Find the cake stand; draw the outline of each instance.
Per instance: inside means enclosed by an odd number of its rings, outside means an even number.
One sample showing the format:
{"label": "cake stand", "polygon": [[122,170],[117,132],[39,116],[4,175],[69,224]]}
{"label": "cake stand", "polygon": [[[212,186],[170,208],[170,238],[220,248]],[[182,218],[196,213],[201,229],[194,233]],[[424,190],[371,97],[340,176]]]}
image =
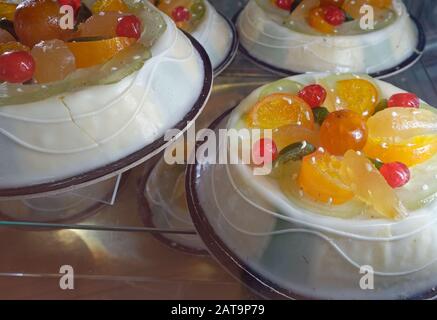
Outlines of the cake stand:
{"label": "cake stand", "polygon": [[[336,255],[337,251],[334,245],[315,232],[309,232],[305,228],[299,229],[286,218],[251,193],[251,188],[245,188],[236,183],[232,174],[232,165],[215,164],[211,161],[201,163],[196,162],[187,166],[186,187],[187,201],[191,216],[197,231],[207,247],[211,255],[237,279],[257,294],[269,299],[436,299],[436,287],[431,286],[437,284],[435,263],[424,270],[420,278],[410,279],[410,275],[397,275],[391,276],[374,274],[375,291],[363,289],[360,284],[361,273],[340,254]],[[323,265],[325,250],[333,254],[328,257],[334,266],[339,265],[338,274],[326,273]],[[217,133],[219,129],[226,128],[230,109],[209,126]],[[426,288],[419,294],[409,292],[419,284]],[[195,148],[199,148],[203,144],[199,142]],[[344,277],[344,282],[337,282]]]}
{"label": "cake stand", "polygon": [[[86,216],[98,210],[101,206],[114,204],[123,174],[135,167],[145,162],[158,154],[179,137],[175,137],[167,142],[163,136],[139,150],[121,159],[90,171],[66,178],[46,183],[15,188],[0,189],[0,211],[7,220],[14,220],[21,221],[29,219],[35,219],[39,222],[46,222],[58,220],[74,220],[78,217]],[[196,101],[188,113],[172,128],[180,130],[179,136],[194,122],[202,111],[211,93],[213,72],[209,58],[202,46],[192,37],[186,34],[193,46],[198,52],[203,62],[204,68],[204,80],[202,89]]]}

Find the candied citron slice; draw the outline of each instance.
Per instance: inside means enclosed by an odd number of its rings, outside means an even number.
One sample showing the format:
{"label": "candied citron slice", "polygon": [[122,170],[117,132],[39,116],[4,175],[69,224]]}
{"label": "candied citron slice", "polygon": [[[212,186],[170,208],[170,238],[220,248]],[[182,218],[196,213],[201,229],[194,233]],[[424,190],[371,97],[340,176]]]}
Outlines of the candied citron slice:
{"label": "candied citron slice", "polygon": [[389,108],[379,112],[369,119],[367,123],[369,134],[367,143],[363,150],[369,157],[376,158],[384,162],[393,162],[398,161],[403,163],[410,167],[425,162],[437,154],[437,114],[431,110],[411,108],[402,108]]}
{"label": "candied citron slice", "polygon": [[252,128],[273,129],[288,125],[296,125],[311,129],[314,127],[314,119],[312,111],[309,105],[303,100],[295,95],[287,94],[272,94],[260,100],[249,112],[246,117],[247,125]]}
{"label": "candied citron slice", "polygon": [[340,172],[340,177],[351,189],[353,193],[361,200],[374,208],[378,218],[396,219],[406,215],[406,210],[400,201],[395,192],[388,184],[385,179],[370,160],[362,153],[350,150],[345,155],[341,163]]}
{"label": "candied citron slice", "polygon": [[331,203],[337,205],[342,204],[350,200],[354,197],[354,194],[348,185],[344,183],[340,175],[341,161],[336,157],[321,151],[316,151],[316,152],[303,158],[298,181],[300,187],[306,195],[317,201],[324,203]]}

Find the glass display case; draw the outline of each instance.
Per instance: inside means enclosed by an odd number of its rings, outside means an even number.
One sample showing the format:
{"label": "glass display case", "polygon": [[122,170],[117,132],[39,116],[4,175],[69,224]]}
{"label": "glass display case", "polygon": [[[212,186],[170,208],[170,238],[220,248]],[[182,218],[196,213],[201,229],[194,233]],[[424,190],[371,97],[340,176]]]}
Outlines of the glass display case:
{"label": "glass display case", "polygon": [[[229,273],[201,242],[194,227],[190,222],[170,221],[160,222],[153,217],[153,202],[157,198],[147,198],[147,188],[153,189],[154,184],[147,186],[154,169],[163,152],[124,173],[76,190],[66,190],[61,193],[39,195],[35,197],[0,197],[0,248],[2,252],[0,260],[0,299],[192,299],[255,299],[268,296],[247,283],[247,275],[236,272]],[[396,86],[415,93],[431,105],[437,106],[437,2],[430,0],[405,0],[408,10],[422,24],[426,38],[426,46],[420,60],[411,67],[385,79]],[[242,53],[238,52],[232,64],[215,79],[211,96],[202,113],[196,121],[196,129],[209,126],[212,121],[235,106],[253,90],[280,77],[256,65]],[[210,0],[211,4],[231,21],[248,1],[240,0]],[[60,286],[63,266],[70,266],[74,269],[75,281],[74,290],[63,290]],[[168,184],[178,180],[176,176],[169,178]],[[157,184],[161,178],[159,174],[154,178]],[[181,189],[185,186],[182,180]]]}

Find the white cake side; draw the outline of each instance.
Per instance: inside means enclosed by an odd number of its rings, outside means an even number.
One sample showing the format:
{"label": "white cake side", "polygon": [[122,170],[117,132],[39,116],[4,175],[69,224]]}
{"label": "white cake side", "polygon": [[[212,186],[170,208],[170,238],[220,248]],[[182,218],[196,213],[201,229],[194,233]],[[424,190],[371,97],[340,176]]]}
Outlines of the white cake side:
{"label": "white cake side", "polygon": [[237,22],[237,26],[241,43],[250,54],[259,60],[275,67],[301,73],[312,71],[327,72],[354,72],[373,73],[389,69],[401,63],[413,54],[418,42],[418,31],[401,0],[394,0],[394,7],[398,15],[397,19],[393,23],[381,29],[364,34],[344,36],[320,36],[306,34],[294,31],[279,24],[253,0],[251,0],[241,13]]}

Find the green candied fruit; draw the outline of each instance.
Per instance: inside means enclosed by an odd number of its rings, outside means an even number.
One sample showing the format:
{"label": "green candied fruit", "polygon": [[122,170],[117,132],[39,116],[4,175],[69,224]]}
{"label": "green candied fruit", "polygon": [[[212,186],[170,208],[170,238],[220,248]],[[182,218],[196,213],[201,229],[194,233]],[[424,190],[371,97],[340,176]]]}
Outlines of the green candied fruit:
{"label": "green candied fruit", "polygon": [[290,161],[300,161],[304,157],[315,152],[316,148],[312,144],[305,141],[301,141],[303,142],[294,143],[281,150],[278,157],[275,161],[274,167],[284,164]]}
{"label": "green candied fruit", "polygon": [[205,16],[206,12],[206,6],[203,0],[194,0],[193,3],[190,8],[190,11],[193,17],[193,19],[198,20],[200,20]]}
{"label": "green candied fruit", "polygon": [[313,113],[315,122],[321,126],[326,118],[329,114],[329,112],[327,108],[323,107],[318,107],[313,109]]}
{"label": "green candied fruit", "polygon": [[280,80],[272,83],[265,87],[261,92],[259,98],[260,100],[272,94],[277,93],[286,93],[290,94],[297,95],[299,91],[303,89],[304,87],[303,85],[297,82],[290,80],[284,79],[286,80]]}

